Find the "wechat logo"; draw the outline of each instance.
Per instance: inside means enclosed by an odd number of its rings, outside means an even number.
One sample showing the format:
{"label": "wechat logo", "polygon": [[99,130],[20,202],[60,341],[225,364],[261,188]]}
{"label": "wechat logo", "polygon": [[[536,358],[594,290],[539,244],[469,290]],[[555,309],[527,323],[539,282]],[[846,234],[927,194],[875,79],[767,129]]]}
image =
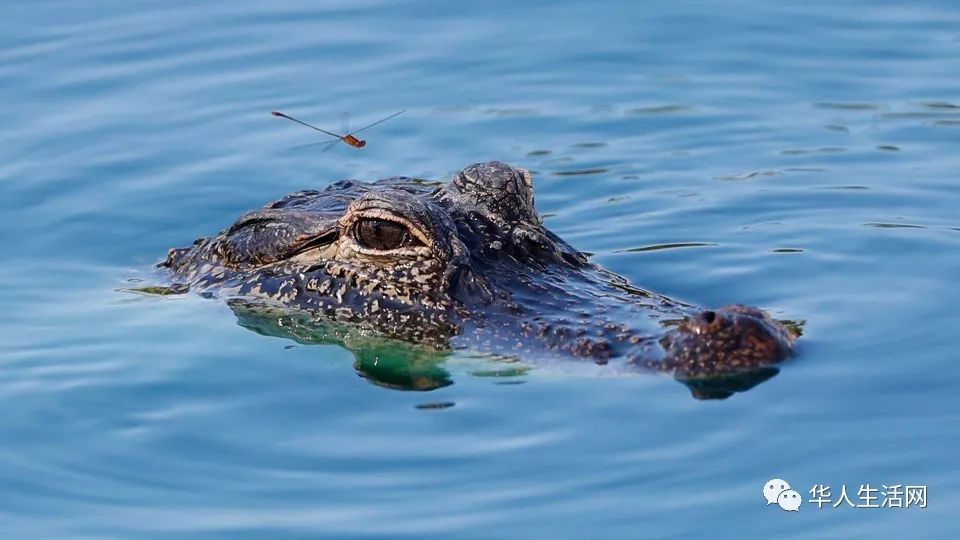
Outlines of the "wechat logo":
{"label": "wechat logo", "polygon": [[799,493],[791,488],[787,481],[780,479],[771,479],[763,486],[763,493],[768,505],[772,504],[776,504],[785,511],[797,511],[801,505],[802,498]]}

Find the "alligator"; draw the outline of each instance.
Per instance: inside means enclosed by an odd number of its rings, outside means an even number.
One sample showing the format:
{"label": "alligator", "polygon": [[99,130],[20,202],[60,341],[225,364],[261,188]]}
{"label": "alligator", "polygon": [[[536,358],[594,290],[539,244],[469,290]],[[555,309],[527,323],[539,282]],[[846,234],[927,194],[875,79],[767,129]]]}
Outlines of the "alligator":
{"label": "alligator", "polygon": [[244,325],[272,335],[283,325],[270,324],[285,313],[296,313],[281,333],[290,336],[290,327],[347,328],[350,335],[376,336],[441,352],[466,349],[536,365],[560,357],[586,360],[610,370],[667,372],[691,387],[696,398],[722,398],[751,387],[777,373],[775,365],[793,354],[798,328],[776,320],[758,308],[741,305],[705,309],[636,287],[623,278],[601,267],[546,228],[534,205],[533,175],[526,170],[495,161],[467,166],[446,184],[401,176],[370,182],[340,180],[321,190],[298,191],[240,216],[230,227],[189,247],[170,250],[162,263],[177,288],[227,298]]}

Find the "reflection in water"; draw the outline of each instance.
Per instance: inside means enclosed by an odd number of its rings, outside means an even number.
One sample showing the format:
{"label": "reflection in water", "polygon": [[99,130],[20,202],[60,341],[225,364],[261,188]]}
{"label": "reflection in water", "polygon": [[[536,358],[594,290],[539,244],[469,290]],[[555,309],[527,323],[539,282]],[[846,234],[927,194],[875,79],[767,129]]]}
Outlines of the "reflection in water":
{"label": "reflection in water", "polygon": [[839,147],[821,147],[814,149],[789,149],[780,151],[782,155],[795,155],[818,154],[823,154],[842,153],[847,151],[847,149]]}
{"label": "reflection in water", "polygon": [[862,224],[867,227],[880,228],[887,228],[910,229],[924,229],[927,227],[919,225],[900,223],[869,222]]}
{"label": "reflection in water", "polygon": [[751,171],[746,173],[718,176],[714,178],[718,180],[744,180],[767,176],[777,176],[781,174],[779,171],[773,170],[763,170],[759,171]]}
{"label": "reflection in water", "polygon": [[957,118],[960,114],[960,113],[932,111],[911,111],[907,112],[896,112],[884,113],[879,116],[889,119],[930,119]]}
{"label": "reflection in water", "polygon": [[[442,365],[452,352],[374,335],[365,330],[323,321],[307,313],[286,311],[280,308],[233,298],[228,304],[238,318],[238,325],[262,335],[290,339],[305,345],[332,344],[340,346],[351,352],[355,356],[354,368],[359,375],[375,385],[385,388],[408,391],[431,391],[454,384],[452,376]],[[694,398],[702,400],[726,399],[736,393],[746,391],[780,373],[778,367],[765,366],[740,372],[692,378],[676,374],[675,379],[687,386]],[[519,363],[517,359],[489,357],[490,361],[503,362],[503,367],[487,367],[470,371],[474,377],[509,378],[522,377],[530,371],[530,367]],[[420,409],[439,409],[455,406],[451,401],[416,405]],[[802,331],[802,323],[783,321],[799,335]],[[501,382],[505,384],[519,384],[524,381],[514,379]],[[624,374],[648,375],[640,370]]]}
{"label": "reflection in water", "polygon": [[662,105],[660,106],[654,106],[638,108],[634,108],[627,111],[628,114],[661,114],[683,112],[693,109],[692,107],[681,105]]}
{"label": "reflection in water", "polygon": [[556,176],[570,176],[593,175],[605,173],[609,170],[605,168],[589,168],[587,169],[570,170],[562,171],[557,171],[553,173]]}
{"label": "reflection in water", "polygon": [[642,252],[666,250],[671,249],[695,247],[717,247],[719,244],[700,242],[680,242],[676,243],[667,243],[623,249],[614,251],[615,253]]}
{"label": "reflection in water", "polygon": [[816,107],[824,109],[849,110],[878,110],[882,108],[880,105],[869,103],[857,103],[853,102],[849,103],[831,102],[823,102],[815,104]]}
{"label": "reflection in water", "polygon": [[603,142],[584,142],[582,143],[576,143],[569,146],[577,148],[602,148],[607,146],[607,143]]}
{"label": "reflection in water", "polygon": [[960,109],[960,105],[958,105],[948,102],[936,101],[931,102],[924,102],[920,104],[924,106],[933,109]]}
{"label": "reflection in water", "polygon": [[746,391],[771,378],[779,373],[779,368],[770,366],[757,368],[746,372],[729,375],[699,379],[678,379],[690,388],[693,397],[702,400],[725,399],[737,393]]}
{"label": "reflection in water", "polygon": [[189,291],[189,286],[185,284],[174,283],[169,285],[152,285],[136,287],[118,289],[119,292],[127,292],[149,296],[165,296],[185,294]]}
{"label": "reflection in water", "polygon": [[444,409],[449,408],[455,406],[455,402],[432,402],[426,403],[419,404],[415,406],[417,409],[426,410]]}
{"label": "reflection in water", "polygon": [[502,117],[515,117],[536,116],[542,113],[536,109],[532,108],[492,108],[484,111],[484,114],[492,115]]}
{"label": "reflection in water", "polygon": [[848,132],[850,131],[848,127],[842,125],[834,124],[828,124],[824,126],[824,128],[833,131],[844,132]]}
{"label": "reflection in water", "polygon": [[353,353],[355,360],[354,367],[358,374],[377,386],[399,390],[430,391],[453,384],[450,374],[440,365],[449,353],[432,348],[370,335],[362,330],[320,321],[306,313],[284,311],[275,307],[260,305],[240,300],[232,300],[227,303],[237,316],[239,325],[262,335],[291,339],[302,344],[336,344]]}

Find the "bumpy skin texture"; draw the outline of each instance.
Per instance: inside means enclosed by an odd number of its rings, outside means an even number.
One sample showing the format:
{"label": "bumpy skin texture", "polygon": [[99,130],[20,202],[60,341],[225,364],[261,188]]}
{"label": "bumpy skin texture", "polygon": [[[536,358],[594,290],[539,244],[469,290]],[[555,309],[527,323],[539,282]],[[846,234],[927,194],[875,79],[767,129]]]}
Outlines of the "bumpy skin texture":
{"label": "bumpy skin texture", "polygon": [[188,248],[171,250],[165,262],[174,281],[198,290],[310,312],[320,321],[343,323],[389,337],[446,348],[466,348],[534,361],[559,354],[632,369],[662,370],[686,379],[727,376],[777,363],[791,354],[796,335],[756,307],[729,306],[710,312],[630,286],[624,279],[590,263],[586,257],[545,228],[535,208],[531,174],[498,161],[469,166],[444,185],[406,178],[392,178],[370,183],[339,181],[322,190],[293,193],[241,217],[229,228]]}

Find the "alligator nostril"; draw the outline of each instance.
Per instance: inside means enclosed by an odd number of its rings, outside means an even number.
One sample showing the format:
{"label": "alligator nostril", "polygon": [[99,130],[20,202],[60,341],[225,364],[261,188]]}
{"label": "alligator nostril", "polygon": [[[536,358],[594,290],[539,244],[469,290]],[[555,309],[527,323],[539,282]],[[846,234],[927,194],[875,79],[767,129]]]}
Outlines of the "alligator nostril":
{"label": "alligator nostril", "polygon": [[709,310],[701,313],[701,315],[704,321],[708,324],[709,324],[713,323],[716,318],[716,313],[713,311],[709,311]]}

